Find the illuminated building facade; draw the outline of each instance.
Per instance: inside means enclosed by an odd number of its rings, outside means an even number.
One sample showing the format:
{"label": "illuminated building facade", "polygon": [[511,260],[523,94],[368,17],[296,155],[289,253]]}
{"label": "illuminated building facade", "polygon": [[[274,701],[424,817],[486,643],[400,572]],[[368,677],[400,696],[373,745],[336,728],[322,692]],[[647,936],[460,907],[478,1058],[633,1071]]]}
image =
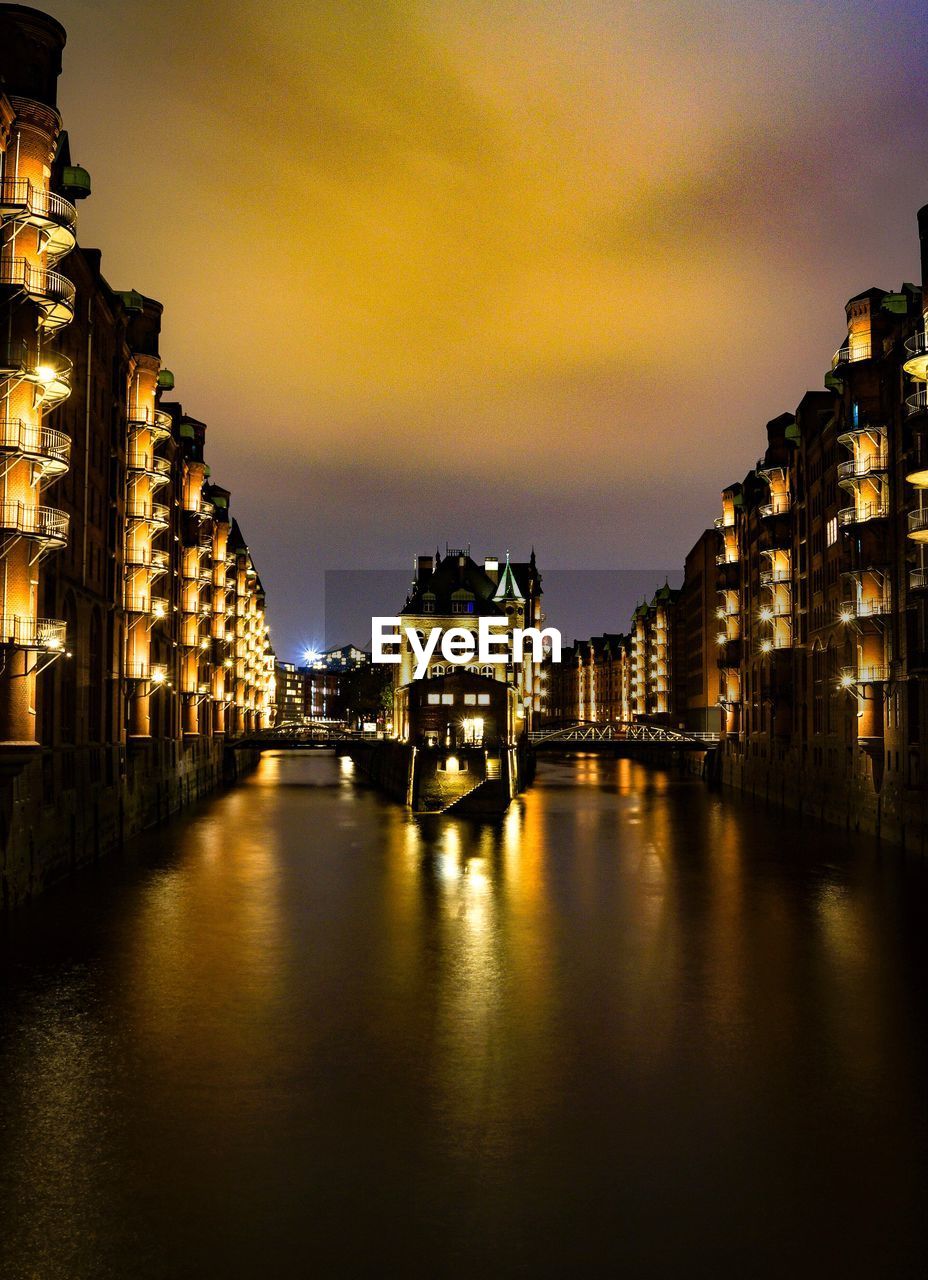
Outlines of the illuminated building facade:
{"label": "illuminated building facade", "polygon": [[[928,540],[925,385],[928,380],[923,292],[907,283],[894,293],[872,288],[850,299],[845,308],[846,330],[825,377],[825,390],[808,392],[794,412],[769,422],[765,455],[743,481],[724,490],[718,528],[718,585],[720,697],[724,714],[722,773],[726,781],[842,822],[880,830],[891,838],[920,846],[923,839],[928,683],[925,544]],[[928,275],[928,211],[919,213],[923,277]]]}
{"label": "illuminated building facade", "polygon": [[[415,579],[401,614],[403,628],[413,628],[423,636],[432,629],[462,628],[476,634],[481,616],[498,620],[502,632],[510,635],[515,628],[543,627],[541,578],[533,550],[527,562],[511,562],[508,554],[503,562],[490,556],[481,566],[470,557],[469,550],[446,548],[445,557],[426,555],[417,558]],[[541,665],[533,663],[531,647],[527,647],[521,664],[470,664],[455,667],[444,659],[438,647],[430,660],[427,673],[430,678],[464,670],[511,685],[517,697],[516,726],[519,735],[531,727],[532,718],[542,713],[544,676]],[[408,689],[414,679],[415,657],[404,631],[400,649],[400,663],[394,667],[394,733],[403,740],[408,734]]]}
{"label": "illuminated building facade", "polygon": [[36,680],[52,659],[67,649],[66,620],[42,615],[40,570],[45,559],[69,545],[69,514],[53,503],[48,490],[69,470],[72,443],[54,424],[53,410],[71,394],[71,367],[56,346],[57,335],[75,319],[75,284],[58,268],[76,242],[76,208],[69,195],[84,194],[90,178],[56,162],[65,158],[66,141],[55,102],[65,32],[53,19],[29,10],[0,11],[0,347],[0,454],[3,478],[0,499],[0,643],[3,649],[3,673],[0,679],[0,739],[4,766],[19,768],[37,748]]}
{"label": "illuminated building facade", "polygon": [[198,796],[239,767],[228,741],[271,722],[275,672],[260,581],[240,534],[232,568],[226,554],[229,494],[211,486],[204,454],[206,427],[163,399],[174,383],[160,356],[161,304],[133,290],[114,291],[101,274],[99,251],[76,246],[74,199],[90,193],[88,173],[71,162],[69,141],[56,110],[56,87],[66,33],[50,17],[16,6],[0,6],[0,454],[4,474],[0,505],[0,648],[0,899],[14,902]]}

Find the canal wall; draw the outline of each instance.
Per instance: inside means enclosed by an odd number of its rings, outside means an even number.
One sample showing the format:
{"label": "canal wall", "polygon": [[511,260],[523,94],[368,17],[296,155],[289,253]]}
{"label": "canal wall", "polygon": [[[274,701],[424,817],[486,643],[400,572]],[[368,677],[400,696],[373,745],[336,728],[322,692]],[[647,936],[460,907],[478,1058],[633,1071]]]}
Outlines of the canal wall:
{"label": "canal wall", "polygon": [[888,773],[876,778],[868,757],[862,761],[865,770],[853,776],[835,777],[826,771],[803,766],[788,753],[782,758],[744,758],[737,754],[723,752],[719,757],[718,779],[722,785],[775,807],[795,812],[821,822],[868,834],[923,856],[928,850],[928,795],[916,788],[907,788],[900,776]]}
{"label": "canal wall", "polygon": [[412,748],[409,744],[386,740],[353,742],[346,750],[353,760],[356,767],[367,780],[384,791],[392,798],[402,803],[407,803],[410,780],[410,767],[412,759]]}
{"label": "canal wall", "polygon": [[61,748],[39,754],[21,773],[0,783],[0,903],[5,908],[16,906],[39,894],[63,877],[115,851],[140,831],[158,824],[221,786],[232,783],[254,767],[260,754],[252,749],[233,750],[222,738],[203,738],[183,742],[156,741],[128,750],[120,746]]}

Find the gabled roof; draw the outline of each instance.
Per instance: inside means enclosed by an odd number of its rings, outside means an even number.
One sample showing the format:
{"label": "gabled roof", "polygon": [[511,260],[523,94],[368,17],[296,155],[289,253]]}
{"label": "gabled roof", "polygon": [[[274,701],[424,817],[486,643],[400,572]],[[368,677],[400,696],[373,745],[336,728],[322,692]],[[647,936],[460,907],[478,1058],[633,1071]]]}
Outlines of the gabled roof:
{"label": "gabled roof", "polygon": [[421,573],[401,611],[401,615],[423,614],[423,598],[428,596],[431,607],[429,611],[438,615],[451,615],[454,611],[452,607],[454,602],[472,598],[474,603],[473,615],[503,616],[506,611],[493,601],[497,583],[468,554],[446,555],[432,571]]}

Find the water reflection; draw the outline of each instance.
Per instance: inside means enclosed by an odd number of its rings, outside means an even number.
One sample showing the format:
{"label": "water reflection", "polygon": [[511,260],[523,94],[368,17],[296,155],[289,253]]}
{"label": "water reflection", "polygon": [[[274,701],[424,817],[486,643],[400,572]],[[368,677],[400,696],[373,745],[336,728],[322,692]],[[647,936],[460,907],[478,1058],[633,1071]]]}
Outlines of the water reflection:
{"label": "water reflection", "polygon": [[369,1274],[397,1266],[415,1275],[493,1273],[674,1275],[706,1263],[724,1274],[905,1273],[925,1258],[921,1206],[927,1148],[925,1100],[925,869],[870,845],[707,793],[699,782],[598,756],[542,765],[536,786],[495,823],[413,817],[357,783],[347,762],[320,755],[268,756],[248,783],[142,842],[135,863],[88,878],[9,924],[3,943],[0,1192],[9,1211],[3,1277]]}

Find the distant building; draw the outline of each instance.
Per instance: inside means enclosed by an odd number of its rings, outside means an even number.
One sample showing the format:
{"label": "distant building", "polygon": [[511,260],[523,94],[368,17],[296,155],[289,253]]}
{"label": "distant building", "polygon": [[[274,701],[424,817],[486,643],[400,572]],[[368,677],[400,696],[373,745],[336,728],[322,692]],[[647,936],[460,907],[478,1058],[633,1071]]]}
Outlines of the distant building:
{"label": "distant building", "polygon": [[684,724],[686,730],[718,734],[721,730],[722,714],[720,698],[719,638],[724,620],[718,616],[721,608],[717,590],[717,573],[718,535],[716,529],[708,529],[702,534],[686,557],[684,579],[679,607],[682,613],[682,632],[676,660],[671,664],[672,679],[683,678],[685,693]]}
{"label": "distant building", "polygon": [[[452,627],[477,632],[480,617],[498,619],[510,636],[514,628],[543,627],[541,576],[537,569],[534,550],[526,563],[487,557],[482,566],[472,559],[468,550],[447,548],[444,557],[427,555],[417,557],[415,579],[401,614],[402,624],[419,632],[421,636],[436,627],[444,631]],[[504,683],[515,691],[517,702],[515,729],[521,735],[542,710],[543,689],[540,677],[541,664],[534,664],[530,647],[519,664],[481,664],[476,660],[467,664],[448,664],[438,648],[429,663],[427,677],[432,678],[464,671]],[[414,681],[415,658],[405,633],[400,648],[400,663],[394,667],[394,735],[405,741],[411,731],[408,716],[410,686]]]}
{"label": "distant building", "polygon": [[276,668],[277,724],[302,722],[304,718],[305,695],[304,686],[304,674],[292,663],[278,662]]}

